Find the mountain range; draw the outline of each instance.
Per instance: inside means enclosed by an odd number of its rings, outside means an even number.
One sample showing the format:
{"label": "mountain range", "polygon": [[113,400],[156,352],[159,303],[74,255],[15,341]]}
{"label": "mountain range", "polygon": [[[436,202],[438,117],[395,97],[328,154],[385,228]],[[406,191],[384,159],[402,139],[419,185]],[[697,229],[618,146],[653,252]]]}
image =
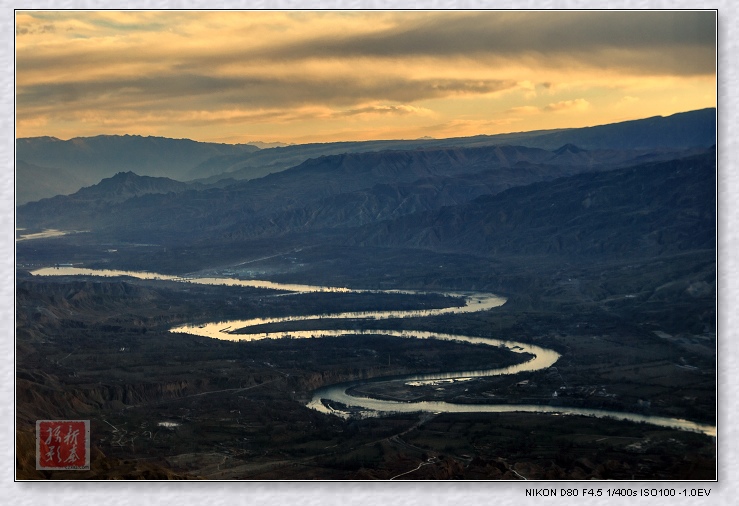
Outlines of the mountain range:
{"label": "mountain range", "polygon": [[257,146],[208,143],[197,142],[187,139],[173,139],[158,137],[144,137],[135,135],[113,136],[102,135],[88,138],[75,138],[64,141],[53,137],[21,138],[16,140],[16,205],[43,198],[63,194],[69,194],[81,188],[98,182],[119,172],[133,171],[137,174],[181,179],[191,167],[215,157],[238,154],[258,150]]}
{"label": "mountain range", "polygon": [[[198,181],[207,185],[224,186],[234,181],[256,179],[297,166],[308,160],[327,156],[390,151],[434,151],[499,146],[512,146],[536,148],[546,151],[564,150],[573,158],[589,156],[590,151],[629,151],[631,158],[662,156],[692,148],[706,148],[716,143],[715,108],[664,116],[591,127],[454,138],[325,143],[282,146],[262,149],[253,145],[236,145],[198,142],[186,139],[172,139],[131,135],[76,138],[64,141],[53,137],[20,138],[16,140],[16,206],[56,195],[68,195],[85,186],[89,186],[118,173],[130,171],[142,176],[166,177],[185,182]],[[568,145],[584,151],[575,153]],[[602,152],[597,163],[604,160]]]}
{"label": "mountain range", "polygon": [[516,146],[390,151],[325,156],[308,160],[293,168],[248,181],[234,181],[223,187],[207,187],[200,183],[183,183],[171,179],[120,173],[68,196],[58,196],[18,207],[18,225],[31,228],[88,229],[114,234],[124,233],[145,241],[152,234],[161,237],[173,234],[188,241],[194,233],[211,237],[222,235],[244,238],[277,236],[292,232],[356,226],[451,205],[463,204],[478,196],[495,194],[505,189],[587,171],[599,171],[692,154],[697,150],[683,152],[661,151],[654,153],[610,150],[590,151],[568,144],[554,151]]}
{"label": "mountain range", "polygon": [[364,227],[350,241],[352,245],[416,248],[447,252],[462,252],[497,258],[534,256],[553,256],[573,259],[648,258],[699,250],[713,250],[716,244],[715,171],[715,152],[709,151],[700,155],[596,173],[590,172],[512,188],[498,194],[481,196],[465,204],[409,216]]}
{"label": "mountain range", "polygon": [[[248,275],[251,268],[275,277],[299,274],[301,282],[363,283],[369,286],[426,286],[488,290],[511,295],[515,305],[563,310],[558,304],[593,303],[609,309],[615,307],[672,328],[709,326],[715,312],[716,179],[715,110],[583,129],[543,133],[511,134],[506,140],[548,143],[554,138],[567,142],[549,148],[506,144],[487,145],[478,138],[461,139],[458,146],[428,146],[321,155],[260,177],[237,179],[237,170],[209,180],[188,181],[121,171],[76,191],[19,205],[16,209],[16,224],[31,233],[49,228],[87,233],[16,244],[17,256],[38,264],[73,261],[87,265],[182,274],[219,268]],[[291,159],[301,146],[271,148],[292,151],[281,160]],[[412,142],[427,143],[452,142],[426,139]],[[255,156],[272,149],[252,151]]]}

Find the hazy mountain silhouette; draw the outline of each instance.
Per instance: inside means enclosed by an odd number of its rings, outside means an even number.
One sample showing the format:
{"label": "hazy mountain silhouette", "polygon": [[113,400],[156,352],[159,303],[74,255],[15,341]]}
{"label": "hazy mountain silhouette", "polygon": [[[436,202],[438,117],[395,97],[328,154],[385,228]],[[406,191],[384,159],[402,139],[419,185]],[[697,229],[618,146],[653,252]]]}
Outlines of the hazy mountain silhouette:
{"label": "hazy mountain silhouette", "polygon": [[715,143],[716,133],[716,110],[711,108],[676,114],[666,117],[656,117],[591,127],[523,132],[494,135],[482,135],[460,138],[375,141],[313,144],[296,145],[223,157],[205,162],[191,171],[191,178],[210,178],[206,181],[215,181],[225,173],[236,179],[249,179],[294,166],[309,158],[336,154],[391,150],[403,150],[504,145],[513,145],[553,150],[570,143],[582,149],[621,150],[681,150],[696,147],[709,147]]}
{"label": "hazy mountain silhouette", "polygon": [[665,117],[659,116],[604,125],[544,133],[521,142],[522,145],[547,149],[554,149],[566,144],[573,144],[583,149],[680,149],[691,147],[710,147],[716,143],[716,108],[709,108],[700,110],[680,113]]}
{"label": "hazy mountain silhouette", "polygon": [[20,205],[52,196],[69,194],[76,191],[89,182],[79,178],[74,172],[66,169],[43,167],[18,160],[16,164],[16,205]]}
{"label": "hazy mountain silhouette", "polygon": [[[514,145],[551,151],[562,158],[556,163],[573,163],[580,165],[590,156],[589,151],[602,151],[597,156],[597,163],[603,163],[606,151],[631,151],[632,158],[642,154],[646,160],[670,157],[674,152],[692,148],[705,148],[715,144],[715,108],[672,115],[591,127],[442,139],[397,140],[309,144],[260,149],[254,146],[204,143],[184,139],[132,136],[100,136],[63,141],[52,137],[23,138],[16,141],[17,157],[17,164],[18,204],[37,198],[74,192],[71,182],[76,180],[81,186],[93,184],[120,171],[132,171],[139,175],[164,176],[183,181],[200,180],[207,185],[226,179],[243,180],[256,179],[297,166],[308,160],[325,156],[369,152],[431,150]],[[28,173],[31,165],[35,166],[33,179]],[[57,174],[70,174],[69,178],[60,178]],[[33,183],[34,179],[45,184]]]}
{"label": "hazy mountain silhouette", "polygon": [[110,178],[103,179],[100,183],[89,187],[85,187],[68,196],[60,195],[35,202],[28,203],[18,208],[26,215],[37,216],[37,221],[43,223],[48,222],[76,228],[85,228],[93,225],[99,215],[107,215],[119,204],[136,197],[149,194],[162,194],[182,192],[191,188],[188,184],[162,177],[139,176],[131,172],[121,172]]}
{"label": "hazy mountain silhouette", "polygon": [[[75,138],[65,141],[52,137],[21,138],[16,140],[17,180],[19,194],[46,197],[70,193],[84,186],[96,183],[119,172],[132,171],[140,175],[163,176],[181,180],[191,179],[185,176],[194,166],[214,157],[259,150],[256,146],[205,143],[184,139],[173,139],[132,135],[116,136],[103,135],[95,137]],[[29,173],[29,165],[37,166],[32,179]],[[44,189],[32,181],[36,179],[44,182]],[[55,174],[68,174],[70,179],[59,178]],[[70,181],[79,181],[75,189],[70,187]],[[18,204],[26,202],[25,197],[18,200]]]}
{"label": "hazy mountain silhouette", "polygon": [[209,240],[235,242],[257,238],[282,237],[290,234],[356,227],[450,206],[462,205],[482,195],[494,195],[505,190],[583,172],[601,171],[638,164],[644,160],[679,156],[675,153],[661,152],[646,156],[643,152],[583,150],[571,145],[555,151],[513,146],[402,151],[337,155],[308,160],[299,166],[255,180],[239,182],[220,188],[202,188],[170,180],[122,173],[68,197],[57,197],[18,207],[17,217],[19,226],[35,228],[83,228],[140,241],[183,240]]}

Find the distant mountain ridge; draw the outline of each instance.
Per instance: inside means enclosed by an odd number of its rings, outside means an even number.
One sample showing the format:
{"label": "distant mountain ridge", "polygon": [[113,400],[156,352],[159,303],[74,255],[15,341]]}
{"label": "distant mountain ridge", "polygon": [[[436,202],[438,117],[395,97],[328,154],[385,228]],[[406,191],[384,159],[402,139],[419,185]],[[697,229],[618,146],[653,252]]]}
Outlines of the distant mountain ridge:
{"label": "distant mountain ridge", "polygon": [[92,186],[83,188],[68,196],[60,195],[35,202],[28,203],[18,208],[21,212],[31,215],[46,216],[50,221],[60,220],[69,223],[75,221],[83,226],[88,226],[95,221],[97,216],[108,214],[117,205],[140,196],[155,194],[179,193],[191,189],[189,184],[162,177],[139,176],[132,172],[121,172]]}
{"label": "distant mountain ridge", "polygon": [[[131,135],[78,138],[65,141],[50,137],[16,139],[17,206],[33,199],[71,193],[82,186],[88,186],[122,171],[131,171],[139,175],[162,176],[182,181],[199,180],[206,184],[215,183],[224,179],[245,180],[255,179],[299,165],[309,159],[324,156],[367,152],[423,150],[450,148],[463,148],[514,145],[551,151],[562,148],[572,157],[584,157],[591,150],[642,150],[646,155],[659,151],[678,151],[691,148],[706,148],[716,143],[716,109],[704,109],[677,114],[591,127],[442,139],[395,140],[294,145],[262,149],[255,146],[195,142],[187,139],[172,139]],[[80,186],[73,188],[70,181],[79,181]],[[562,147],[567,145],[576,146],[578,151]],[[28,174],[30,165],[34,167],[32,177]],[[47,184],[41,185],[34,182],[44,180]],[[58,176],[69,173],[69,178]]]}
{"label": "distant mountain ridge", "polygon": [[583,149],[681,149],[691,147],[701,147],[708,148],[716,143],[716,108],[707,108],[698,110],[674,114],[666,117],[658,116],[603,125],[545,133],[522,142],[523,145],[548,149],[554,149],[566,144],[573,144]]}
{"label": "distant mountain ridge", "polygon": [[[176,196],[153,196],[186,189],[201,190],[200,186],[168,180],[154,185],[155,178],[127,173],[121,173],[67,197],[58,196],[18,207],[18,221],[27,225],[57,227],[84,219],[86,228],[104,225],[107,215],[110,222],[106,226],[114,226],[123,217],[124,207],[139,215],[140,226],[176,227],[186,208],[189,219],[209,223],[213,229],[254,224],[255,220],[276,218],[277,214],[304,207],[319,200],[372,187],[379,184],[408,184],[420,179],[439,176],[451,177],[524,163],[554,162],[558,156],[544,150],[506,146],[465,149],[447,149],[358,153],[326,156],[308,160],[296,167],[253,180],[237,181],[222,189],[212,189]],[[137,196],[150,193],[149,204],[159,199],[161,209],[151,208],[151,216],[143,217],[141,209],[133,210],[137,203],[125,205],[125,196]],[[101,209],[96,199],[109,206],[116,203],[115,216]],[[86,205],[99,210],[98,215],[81,207]],[[137,191],[130,191],[125,185],[134,183]],[[550,168],[543,172],[562,173]],[[508,176],[501,174],[503,185]]]}
{"label": "distant mountain ridge", "polygon": [[232,155],[260,150],[256,146],[237,144],[230,144],[199,142],[188,139],[176,139],[161,137],[133,135],[101,135],[92,137],[77,137],[65,141],[54,137],[20,138],[16,140],[16,157],[29,163],[53,167],[73,165],[80,170],[102,171],[117,167],[117,172],[137,169],[141,172],[147,171],[145,175],[164,176],[180,175],[194,165],[215,156]]}
{"label": "distant mountain ridge", "polygon": [[[256,146],[205,143],[184,139],[173,139],[157,137],[101,135],[96,137],[74,138],[66,141],[51,137],[21,138],[16,140],[17,182],[18,187],[17,205],[23,204],[33,197],[41,198],[70,193],[84,186],[92,185],[119,172],[131,171],[141,175],[165,177],[187,181],[186,173],[199,163],[218,156],[231,155],[259,150]],[[33,189],[35,179],[26,174],[29,164],[39,168],[33,174],[56,184],[47,185],[48,189]],[[81,184],[72,189],[63,179],[55,178],[55,173],[69,174]]]}
{"label": "distant mountain ridge", "polygon": [[119,173],[109,178],[104,179],[99,183],[90,187],[86,187],[69,196],[70,199],[79,200],[100,200],[106,203],[119,203],[134,197],[149,194],[160,194],[172,192],[176,193],[190,189],[189,184],[163,177],[140,176],[130,171]]}
{"label": "distant mountain ridge", "polygon": [[192,178],[207,178],[206,181],[214,181],[226,174],[236,179],[249,179],[294,166],[309,158],[346,153],[370,152],[461,147],[465,148],[491,146],[513,145],[550,150],[554,150],[568,144],[587,150],[599,149],[604,150],[681,150],[691,148],[707,148],[716,143],[716,112],[715,107],[676,114],[589,127],[521,132],[491,135],[478,135],[470,137],[439,139],[393,140],[295,145],[232,156],[221,157],[218,161],[212,160],[195,168],[190,174]]}
{"label": "distant mountain ridge", "polygon": [[169,237],[190,240],[205,238],[234,241],[283,236],[289,234],[355,227],[426,211],[434,211],[446,205],[461,205],[481,195],[492,195],[510,188],[584,172],[605,170],[690,155],[694,152],[644,152],[596,150],[588,151],[569,145],[554,151],[515,146],[390,151],[335,155],[311,159],[293,168],[249,181],[235,181],[224,187],[204,188],[200,185],[122,173],[67,197],[56,197],[20,206],[17,210],[18,225],[33,228],[80,228],[123,236],[142,242]]}

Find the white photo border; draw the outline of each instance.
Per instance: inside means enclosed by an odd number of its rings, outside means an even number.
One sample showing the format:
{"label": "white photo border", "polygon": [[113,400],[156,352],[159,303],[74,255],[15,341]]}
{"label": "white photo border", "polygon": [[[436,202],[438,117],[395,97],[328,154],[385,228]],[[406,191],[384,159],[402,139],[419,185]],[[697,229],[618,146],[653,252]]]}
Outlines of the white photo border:
{"label": "white photo border", "polygon": [[[0,60],[2,64],[0,104],[3,113],[0,117],[0,153],[5,167],[0,173],[0,266],[4,278],[0,286],[0,320],[2,327],[0,338],[0,419],[4,422],[0,431],[4,459],[0,461],[2,495],[13,504],[22,506],[57,505],[107,505],[169,504],[221,506],[235,503],[313,506],[381,505],[428,506],[445,504],[486,505],[571,504],[573,499],[525,497],[526,483],[465,482],[461,483],[435,482],[431,483],[295,482],[120,483],[66,482],[43,483],[15,482],[14,390],[15,386],[14,341],[15,302],[14,283],[14,138],[14,9],[187,9],[200,10],[223,9],[368,9],[379,10],[410,9],[508,9],[626,9],[691,10],[716,9],[718,13],[718,98],[717,239],[718,304],[717,308],[718,362],[718,482],[672,484],[673,488],[708,488],[713,492],[708,498],[621,499],[597,500],[597,504],[623,504],[627,501],[653,505],[734,504],[733,479],[739,476],[737,449],[737,430],[731,422],[739,415],[735,399],[739,396],[739,387],[736,382],[738,340],[736,311],[732,303],[739,299],[737,254],[739,247],[739,215],[731,197],[739,194],[739,175],[732,160],[737,154],[737,95],[734,91],[739,85],[737,77],[737,4],[731,1],[633,0],[584,1],[580,0],[512,1],[456,0],[402,1],[392,0],[309,0],[213,1],[203,0],[74,0],[16,1],[0,0]],[[538,488],[567,488],[567,482],[552,482],[551,486],[540,482],[532,485]],[[619,484],[612,486],[599,482],[599,488],[616,488]],[[661,484],[650,482],[649,487],[659,488]],[[583,483],[572,483],[573,487],[583,488]]]}

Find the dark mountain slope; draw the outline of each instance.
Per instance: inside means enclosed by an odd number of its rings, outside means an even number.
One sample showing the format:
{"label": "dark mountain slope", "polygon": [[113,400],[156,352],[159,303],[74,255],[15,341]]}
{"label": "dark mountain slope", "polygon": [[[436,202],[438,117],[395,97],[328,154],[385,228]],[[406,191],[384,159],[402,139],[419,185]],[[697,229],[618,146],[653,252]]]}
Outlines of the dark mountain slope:
{"label": "dark mountain slope", "polygon": [[[598,170],[635,162],[644,154],[620,151],[592,151],[565,149],[558,154],[550,151],[521,147],[503,146],[479,148],[407,151],[340,155],[309,160],[297,167],[259,179],[201,191],[187,190],[187,185],[169,180],[156,182],[153,178],[139,178],[133,174],[117,176],[67,198],[59,197],[18,207],[18,224],[23,227],[102,230],[144,240],[148,234],[156,234],[157,240],[167,237],[178,237],[182,240],[218,237],[221,233],[237,237],[255,237],[263,234],[277,235],[299,230],[356,226],[413,212],[436,209],[443,205],[460,204],[484,193],[494,193],[510,187],[589,170]],[[650,156],[675,156],[659,152]]]}
{"label": "dark mountain slope", "polygon": [[[409,183],[420,178],[441,174],[450,175],[484,170],[524,158],[545,159],[553,157],[551,152],[526,148],[480,148],[473,150],[448,150],[370,153],[332,156],[309,160],[297,167],[256,180],[242,182],[223,188],[169,195],[152,196],[112,207],[109,199],[102,205],[83,210],[78,204],[65,209],[64,204],[87,200],[86,195],[96,195],[98,188],[80,190],[79,201],[76,197],[71,200],[60,197],[22,206],[18,210],[18,221],[21,226],[60,228],[109,228],[134,227],[165,232],[184,228],[188,235],[197,230],[205,231],[213,227],[226,228],[237,223],[246,224],[332,196],[371,187],[377,184]],[[122,184],[122,179],[116,178],[109,184]]]}
{"label": "dark mountain slope", "polygon": [[248,238],[360,226],[365,224],[402,217],[409,214],[435,210],[443,207],[463,204],[479,196],[495,194],[508,188],[556,178],[578,172],[577,167],[540,165],[518,162],[515,166],[498,168],[453,176],[426,176],[409,183],[401,182],[379,183],[369,188],[335,194],[301,206],[272,213],[266,216],[228,226],[223,221],[218,228],[233,239]]}
{"label": "dark mountain slope", "polygon": [[255,213],[261,215],[302,207],[306,204],[334,196],[370,189],[376,185],[409,185],[428,178],[455,178],[492,170],[497,172],[496,191],[512,186],[588,170],[601,170],[638,163],[646,159],[669,159],[681,156],[672,151],[654,152],[606,150],[588,151],[580,149],[574,154],[570,149],[557,153],[546,150],[516,146],[487,146],[489,147],[372,152],[321,157],[309,160],[296,167],[255,180],[233,185],[227,191],[242,193]]}
{"label": "dark mountain slope", "polygon": [[223,177],[229,177],[245,180],[258,178],[299,165],[310,159],[346,154],[375,153],[394,151],[436,150],[444,149],[480,147],[503,144],[512,145],[520,145],[515,142],[506,142],[538,134],[528,132],[520,134],[507,134],[499,136],[478,136],[462,138],[441,139],[395,140],[325,143],[295,145],[268,149],[236,155],[226,155],[208,160],[193,169],[190,174],[192,178],[207,178],[202,182],[213,182]]}
{"label": "dark mountain slope", "polygon": [[121,172],[92,186],[83,188],[68,196],[61,195],[26,204],[18,208],[19,221],[31,227],[45,227],[64,226],[70,228],[83,229],[94,225],[99,216],[108,214],[119,204],[136,197],[149,194],[162,194],[182,192],[191,188],[188,184],[162,177],[139,176],[131,172]]}
{"label": "dark mountain slope", "polygon": [[134,197],[147,194],[154,194],[185,191],[191,187],[187,184],[164,177],[158,177],[140,176],[130,171],[119,173],[110,178],[106,178],[96,185],[81,189],[69,197],[78,201],[87,200],[101,200],[107,203],[119,203]]}
{"label": "dark mountain slope", "polygon": [[411,247],[446,252],[464,252],[497,257],[527,256],[536,257],[553,256],[575,261],[590,259],[653,257],[687,251],[715,249],[715,155],[710,153],[678,160],[598,173],[587,173],[510,189],[497,195],[482,196],[465,205],[444,208],[436,212],[411,215],[398,219],[364,227],[347,242],[356,245]]}

